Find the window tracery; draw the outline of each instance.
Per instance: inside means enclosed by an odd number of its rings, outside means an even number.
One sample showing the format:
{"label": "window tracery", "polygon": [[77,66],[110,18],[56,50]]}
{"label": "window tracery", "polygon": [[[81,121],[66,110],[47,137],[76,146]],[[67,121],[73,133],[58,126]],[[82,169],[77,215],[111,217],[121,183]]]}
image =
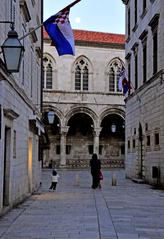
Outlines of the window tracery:
{"label": "window tracery", "polygon": [[79,59],[75,64],[75,90],[77,90],[88,91],[89,85],[89,65],[85,58],[81,59]]}
{"label": "window tracery", "polygon": [[54,66],[52,65],[54,65],[52,59],[51,60],[48,56],[44,56],[43,59],[43,70],[44,74],[42,75],[44,75],[43,88],[48,89],[52,89],[53,87],[53,73],[54,69],[53,71]]}
{"label": "window tracery", "polygon": [[119,71],[122,67],[123,64],[121,60],[119,59],[113,59],[109,65],[109,91],[112,92],[116,93],[120,92],[119,89],[119,75],[120,71]]}

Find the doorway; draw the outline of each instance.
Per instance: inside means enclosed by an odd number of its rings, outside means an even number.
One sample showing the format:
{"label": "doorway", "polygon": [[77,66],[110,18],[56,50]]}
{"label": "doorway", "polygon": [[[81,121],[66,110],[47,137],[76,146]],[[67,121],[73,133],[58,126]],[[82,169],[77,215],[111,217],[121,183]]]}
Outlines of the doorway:
{"label": "doorway", "polygon": [[9,191],[10,181],[10,156],[11,140],[11,128],[10,128],[6,126],[5,128],[4,147],[4,168],[3,173],[4,171],[3,180],[3,205],[4,207],[9,205],[9,195],[10,189]]}
{"label": "doorway", "polygon": [[142,179],[143,179],[143,132],[141,123],[139,123],[139,130],[138,128],[139,134],[139,162],[140,160],[139,166],[140,164],[139,173],[139,178]]}

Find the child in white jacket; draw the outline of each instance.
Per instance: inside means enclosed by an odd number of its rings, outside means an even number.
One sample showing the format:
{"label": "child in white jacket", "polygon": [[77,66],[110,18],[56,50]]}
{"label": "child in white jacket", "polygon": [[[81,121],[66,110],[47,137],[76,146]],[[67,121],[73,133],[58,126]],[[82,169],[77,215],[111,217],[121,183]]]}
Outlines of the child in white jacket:
{"label": "child in white jacket", "polygon": [[52,171],[51,180],[51,185],[49,189],[50,191],[52,188],[53,191],[57,189],[56,188],[58,181],[59,176],[56,170],[54,170]]}

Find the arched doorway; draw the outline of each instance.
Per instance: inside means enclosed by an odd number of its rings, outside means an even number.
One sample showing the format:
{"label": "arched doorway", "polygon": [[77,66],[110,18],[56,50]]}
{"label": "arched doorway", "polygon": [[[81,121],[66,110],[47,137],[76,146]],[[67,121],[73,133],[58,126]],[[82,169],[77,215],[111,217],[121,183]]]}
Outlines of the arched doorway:
{"label": "arched doorway", "polygon": [[68,123],[69,129],[67,134],[66,153],[66,163],[68,167],[85,167],[89,166],[89,161],[93,152],[93,123],[92,119],[88,114],[84,113],[75,113],[68,121]]}
{"label": "arched doorway", "polygon": [[125,151],[125,125],[124,120],[120,115],[113,113],[105,116],[102,121],[100,127],[101,125],[102,129],[100,133],[100,137],[99,139],[100,143],[99,148],[99,156],[102,161],[102,164],[106,167],[123,167],[124,165]]}

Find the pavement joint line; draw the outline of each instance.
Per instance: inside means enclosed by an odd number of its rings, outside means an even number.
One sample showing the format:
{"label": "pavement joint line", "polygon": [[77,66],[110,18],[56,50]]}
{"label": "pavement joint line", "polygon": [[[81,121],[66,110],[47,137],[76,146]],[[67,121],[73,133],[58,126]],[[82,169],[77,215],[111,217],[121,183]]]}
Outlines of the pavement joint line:
{"label": "pavement joint line", "polygon": [[8,232],[10,228],[14,223],[22,214],[22,212],[23,214],[26,209],[25,207],[13,220],[6,230],[0,235],[0,238],[4,238],[2,237]]}
{"label": "pavement joint line", "polygon": [[112,224],[116,235],[117,239],[119,239],[115,226],[113,221],[112,216],[110,212],[110,208],[108,206],[107,201],[106,201],[103,193],[101,189],[101,194],[104,201],[108,210],[109,215],[111,219]]}
{"label": "pavement joint line", "polygon": [[97,217],[98,227],[99,235],[99,239],[101,239],[101,235],[100,222],[98,210],[97,205],[95,193],[95,191],[93,191],[93,196],[95,204],[96,211]]}

